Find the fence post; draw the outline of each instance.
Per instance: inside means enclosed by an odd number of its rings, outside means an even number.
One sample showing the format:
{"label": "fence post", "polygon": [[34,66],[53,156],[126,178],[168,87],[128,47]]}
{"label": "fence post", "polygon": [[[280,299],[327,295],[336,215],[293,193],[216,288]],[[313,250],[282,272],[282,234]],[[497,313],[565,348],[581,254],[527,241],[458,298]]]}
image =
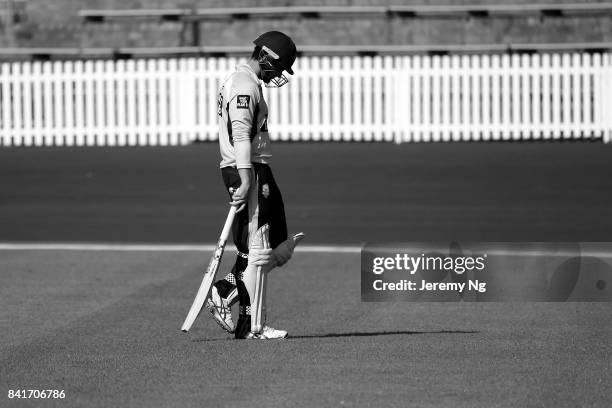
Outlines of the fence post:
{"label": "fence post", "polygon": [[608,129],[605,111],[607,104],[607,90],[606,67],[607,55],[604,53],[600,54],[595,54],[593,63],[594,67],[593,74],[593,98],[594,96],[593,105],[593,120],[596,133],[602,136],[603,141],[607,143],[607,137]]}
{"label": "fence post", "polygon": [[11,77],[9,63],[3,62],[5,63],[0,63],[0,77],[2,101],[2,116],[0,128],[1,133],[1,146],[12,146],[10,134],[11,124],[10,118],[11,109],[9,93],[10,85],[9,81]]}
{"label": "fence post", "polygon": [[602,110],[605,126],[603,139],[606,144],[612,141],[612,53],[609,52],[603,55],[604,61],[603,77],[604,83],[604,97],[602,101]]}
{"label": "fence post", "polygon": [[394,121],[393,126],[395,135],[394,140],[396,144],[400,144],[404,142],[405,138],[405,134],[407,127],[407,122],[406,118],[408,113],[407,106],[404,99],[407,97],[406,88],[406,84],[408,80],[407,70],[408,66],[407,61],[407,57],[396,57],[396,61],[393,78],[394,97],[391,101],[394,113]]}
{"label": "fence post", "polygon": [[350,86],[351,82],[351,79],[354,75],[350,57],[343,57],[341,61],[341,69],[344,73],[341,89],[342,95],[342,111],[341,134],[337,140],[347,141],[351,141],[353,138],[354,123],[350,120],[352,106],[355,98],[351,98],[352,87]]}
{"label": "fence post", "polygon": [[178,127],[180,134],[178,141],[178,145],[186,145],[193,137],[195,126],[195,112],[197,96],[196,95],[197,89],[195,79],[195,60],[192,58],[179,60],[179,69],[176,74],[179,80],[178,97],[174,100],[177,104],[176,110],[178,113]]}

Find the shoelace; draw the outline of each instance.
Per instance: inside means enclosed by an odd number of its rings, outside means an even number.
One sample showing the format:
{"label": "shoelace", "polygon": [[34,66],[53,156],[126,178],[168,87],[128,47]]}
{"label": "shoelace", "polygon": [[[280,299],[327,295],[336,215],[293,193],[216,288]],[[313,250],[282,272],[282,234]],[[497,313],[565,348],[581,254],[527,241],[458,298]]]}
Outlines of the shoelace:
{"label": "shoelace", "polygon": [[231,313],[231,309],[230,308],[225,306],[222,300],[221,301],[220,305],[219,305],[211,299],[211,302],[216,311],[218,312],[221,317],[225,319],[226,315],[227,317],[228,312]]}

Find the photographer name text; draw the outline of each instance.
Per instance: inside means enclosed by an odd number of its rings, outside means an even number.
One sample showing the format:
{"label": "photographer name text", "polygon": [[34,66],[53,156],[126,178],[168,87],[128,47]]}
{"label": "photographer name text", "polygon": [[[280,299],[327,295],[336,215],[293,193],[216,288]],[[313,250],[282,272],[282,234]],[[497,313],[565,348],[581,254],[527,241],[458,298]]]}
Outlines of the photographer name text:
{"label": "photographer name text", "polygon": [[418,291],[431,292],[448,291],[457,292],[472,291],[482,293],[486,292],[486,282],[482,282],[478,280],[469,280],[465,282],[429,282],[425,280],[418,281],[404,280],[406,279],[395,282],[386,282],[382,280],[373,280],[373,289],[377,291]]}

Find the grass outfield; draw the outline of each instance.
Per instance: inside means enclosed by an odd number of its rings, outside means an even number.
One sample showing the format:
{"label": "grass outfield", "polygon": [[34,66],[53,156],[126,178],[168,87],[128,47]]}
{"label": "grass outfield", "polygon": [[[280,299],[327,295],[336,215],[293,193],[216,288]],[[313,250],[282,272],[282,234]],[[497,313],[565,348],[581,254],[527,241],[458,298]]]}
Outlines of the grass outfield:
{"label": "grass outfield", "polygon": [[[359,254],[297,253],[289,266],[274,272],[269,285],[269,323],[290,331],[291,338],[281,341],[257,342],[235,341],[219,329],[208,316],[201,316],[188,335],[178,330],[198,287],[207,252],[0,251],[1,284],[0,294],[0,406],[175,407],[247,406],[270,407],[386,406],[407,407],[563,407],[610,406],[612,311],[609,303],[379,303],[361,303]],[[8,400],[8,389],[65,389],[65,400]],[[222,270],[229,269],[227,258]]]}
{"label": "grass outfield", "polygon": [[[401,241],[612,241],[612,144],[590,143],[443,143],[397,145],[382,143],[281,143],[274,145],[272,168],[283,194],[290,229],[307,231],[309,243],[358,244],[362,242]],[[156,242],[213,242],[227,211],[227,196],[218,170],[219,152],[216,142],[173,148],[28,148],[0,149],[0,241]]]}
{"label": "grass outfield", "polygon": [[[290,265],[273,273],[269,289],[270,325],[289,330],[292,338],[275,342],[234,341],[204,315],[187,335],[179,330],[198,287],[209,252],[9,250],[0,251],[0,406],[149,407],[326,407],[330,406],[463,407],[611,407],[612,308],[609,303],[361,303],[360,298],[360,261],[358,253],[297,253]],[[612,241],[612,174],[611,146],[597,143],[355,144],[275,144],[274,171],[285,197],[290,230],[305,230],[308,244],[398,241]],[[82,148],[0,149],[0,242],[38,242],[177,243],[212,242],[227,211],[227,200],[218,172],[218,148],[214,143],[174,148]],[[8,400],[8,389],[64,389],[65,400]]]}

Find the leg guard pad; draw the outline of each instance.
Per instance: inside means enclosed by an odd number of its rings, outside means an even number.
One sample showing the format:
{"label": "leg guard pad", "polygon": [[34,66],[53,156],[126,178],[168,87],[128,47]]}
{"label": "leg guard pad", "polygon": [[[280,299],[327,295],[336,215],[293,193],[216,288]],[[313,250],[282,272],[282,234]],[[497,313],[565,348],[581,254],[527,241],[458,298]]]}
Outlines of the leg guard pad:
{"label": "leg guard pad", "polygon": [[269,226],[266,224],[257,230],[251,237],[249,249],[249,261],[243,276],[243,280],[249,295],[251,306],[251,331],[255,333],[260,333],[265,323],[265,296],[267,279],[267,272],[271,269],[272,265],[270,261],[271,252],[269,241]]}

